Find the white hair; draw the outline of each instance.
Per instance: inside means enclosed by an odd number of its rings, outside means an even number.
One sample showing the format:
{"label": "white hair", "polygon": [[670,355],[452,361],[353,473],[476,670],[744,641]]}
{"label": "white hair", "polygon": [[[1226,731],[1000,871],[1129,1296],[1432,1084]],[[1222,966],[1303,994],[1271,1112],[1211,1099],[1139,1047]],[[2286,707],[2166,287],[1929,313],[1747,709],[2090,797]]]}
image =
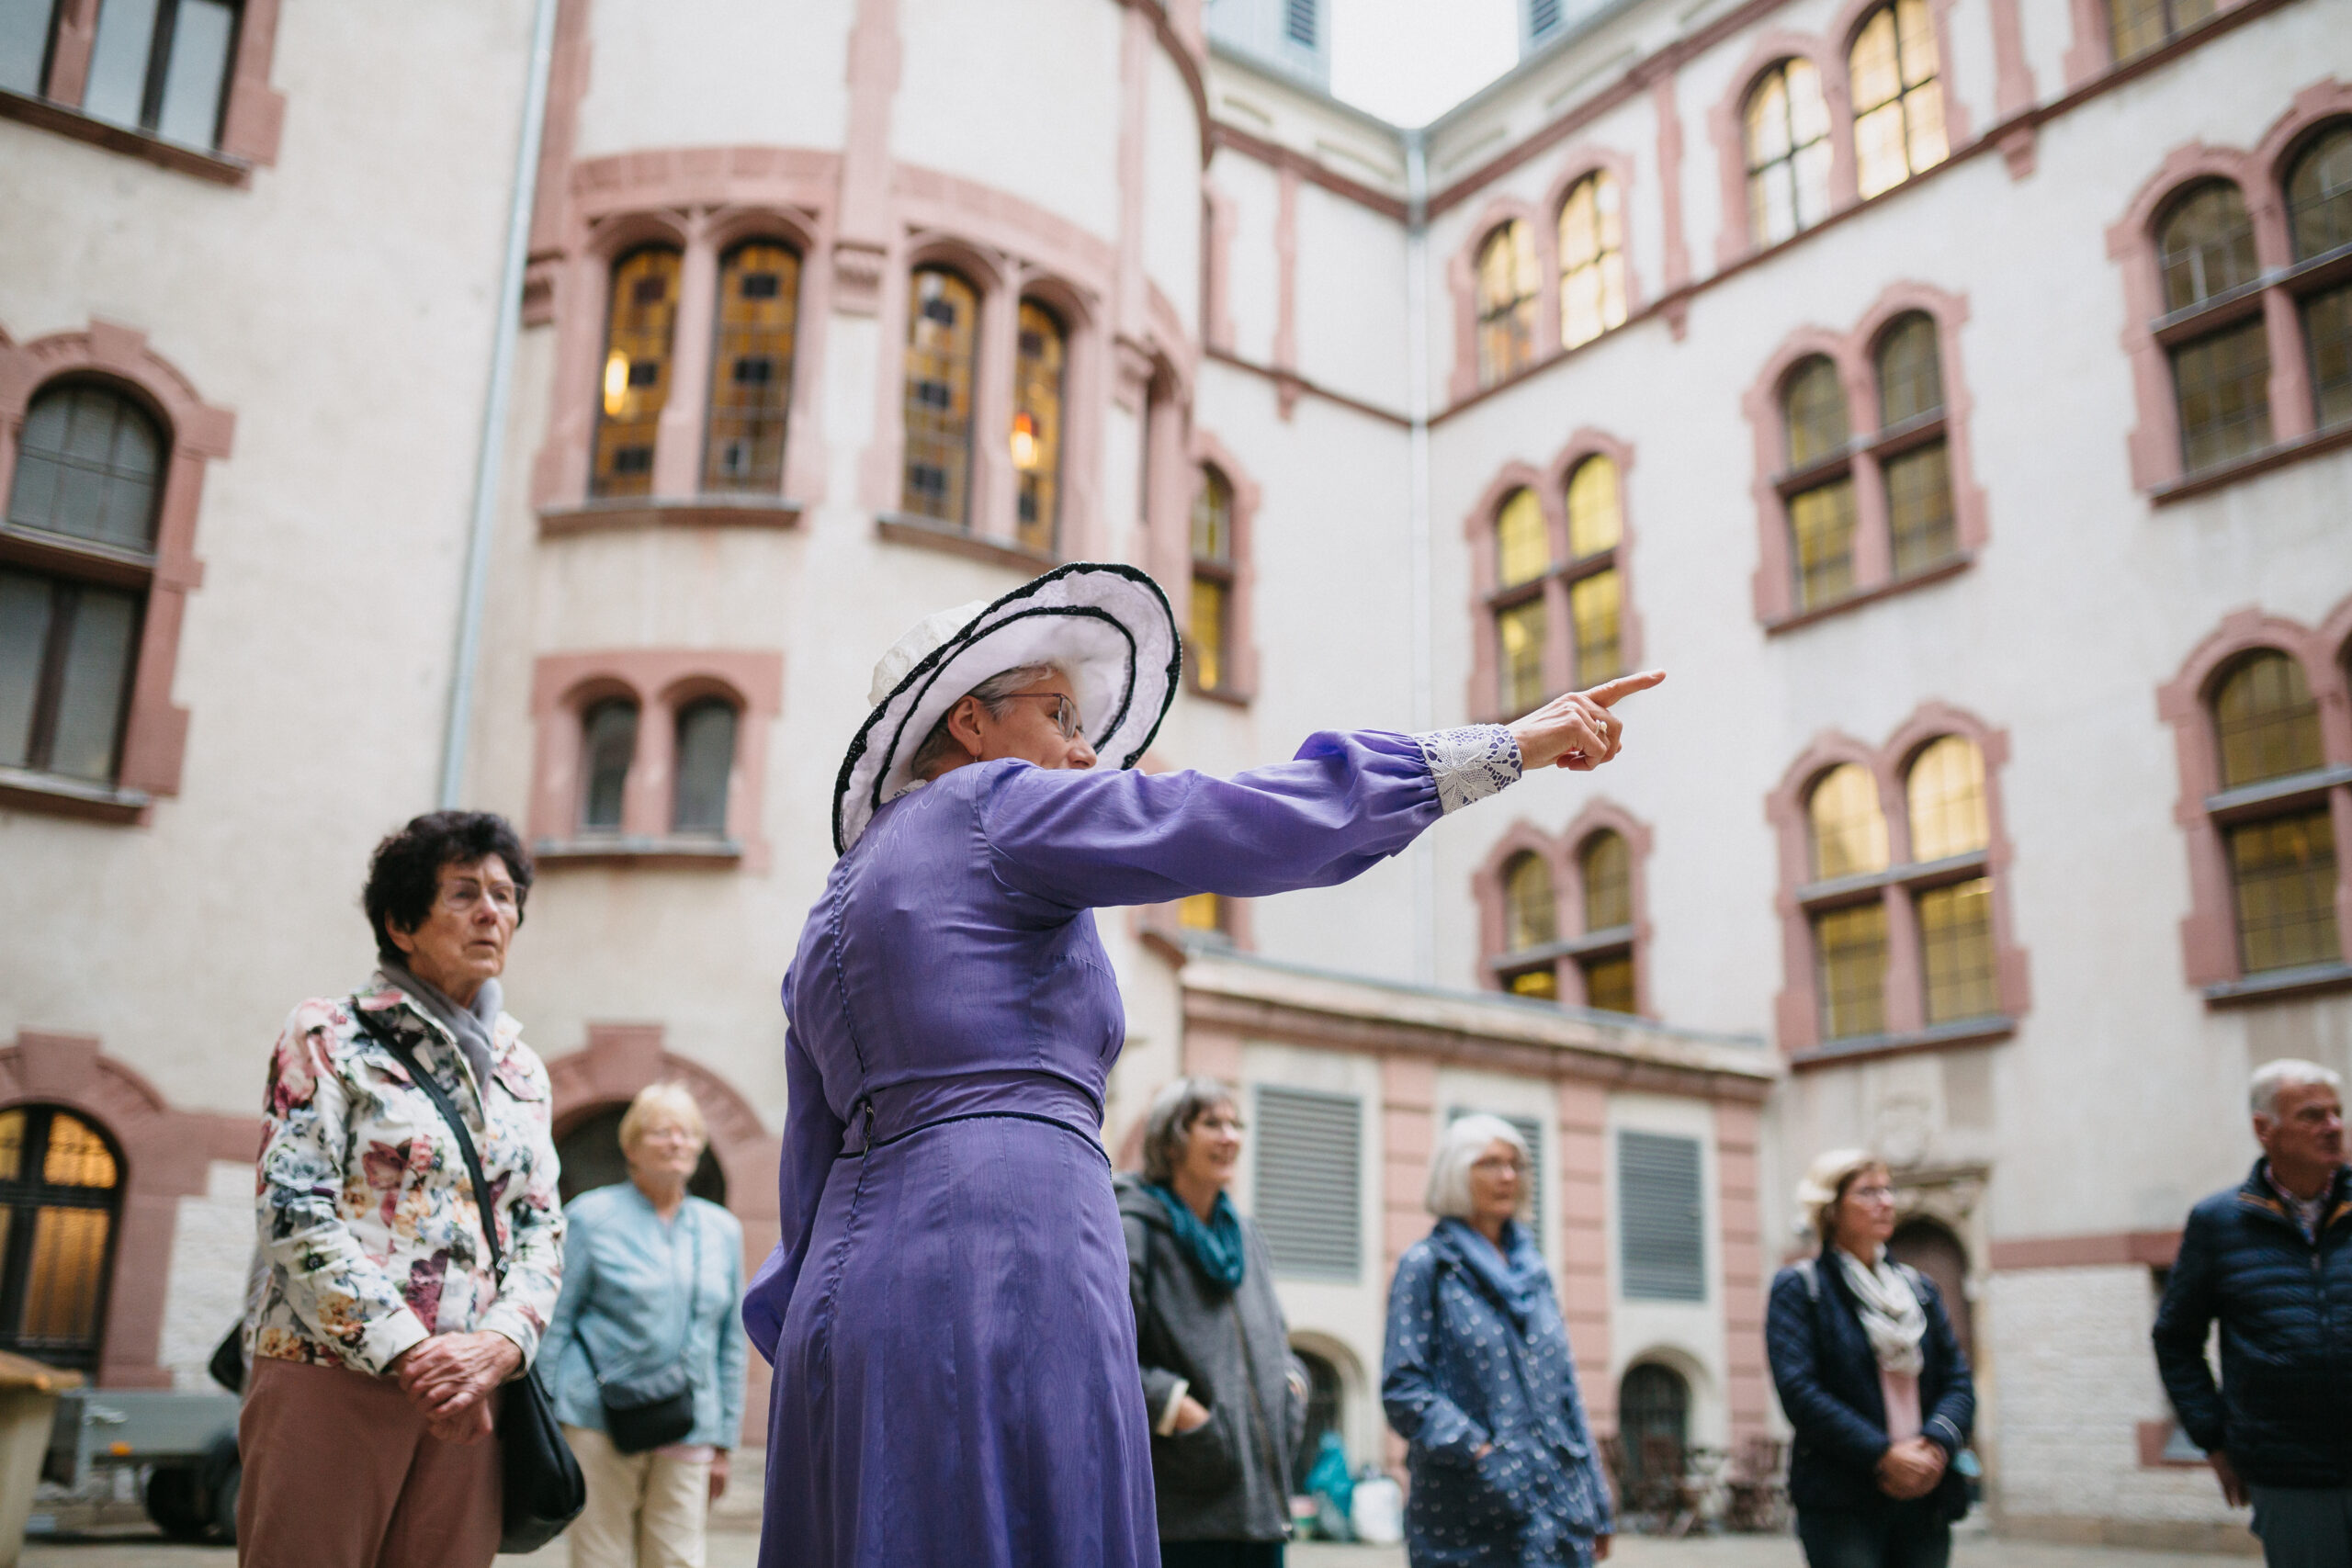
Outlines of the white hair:
{"label": "white hair", "polygon": [[[966,694],[979,702],[993,717],[1001,720],[1011,705],[1011,696],[1056,674],[1076,685],[1074,673],[1059,661],[1039,661],[1014,667],[987,678]],[[960,698],[942,713],[910,761],[910,772],[918,778],[928,778],[937,764],[962,749],[950,731],[950,720],[960,702]]]}
{"label": "white hair", "polygon": [[[1497,1141],[1504,1142],[1517,1153],[1523,1179],[1532,1175],[1532,1158],[1524,1135],[1508,1121],[1488,1113],[1461,1115],[1443,1129],[1432,1156],[1425,1201],[1429,1211],[1439,1217],[1469,1218],[1473,1208],[1470,1181],[1472,1165]],[[1532,1216],[1532,1180],[1522,1179],[1518,1217],[1524,1221]]]}
{"label": "white hair", "polygon": [[2266,1118],[2278,1117],[2279,1097],[2288,1089],[2320,1085],[2341,1092],[2341,1078],[2335,1072],[2308,1060],[2287,1058],[2267,1062],[2256,1070],[2249,1082],[2249,1101],[2253,1114]]}

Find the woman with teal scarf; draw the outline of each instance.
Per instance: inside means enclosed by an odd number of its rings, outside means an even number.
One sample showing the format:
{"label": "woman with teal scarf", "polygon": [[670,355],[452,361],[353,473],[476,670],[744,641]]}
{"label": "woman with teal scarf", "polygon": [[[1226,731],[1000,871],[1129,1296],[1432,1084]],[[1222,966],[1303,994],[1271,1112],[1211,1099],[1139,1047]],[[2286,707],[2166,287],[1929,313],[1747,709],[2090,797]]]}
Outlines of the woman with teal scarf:
{"label": "woman with teal scarf", "polygon": [[1288,1475],[1304,1427],[1306,1380],[1288,1347],[1287,1329],[1272,1287],[1271,1259],[1255,1225],[1238,1215],[1227,1191],[1239,1158],[1241,1128],[1230,1089],[1212,1078],[1184,1078],[1161,1090],[1147,1117],[1143,1174],[1121,1176],[1117,1184],[1152,1452],[1158,1529],[1164,1568],[1280,1568],[1288,1524]]}

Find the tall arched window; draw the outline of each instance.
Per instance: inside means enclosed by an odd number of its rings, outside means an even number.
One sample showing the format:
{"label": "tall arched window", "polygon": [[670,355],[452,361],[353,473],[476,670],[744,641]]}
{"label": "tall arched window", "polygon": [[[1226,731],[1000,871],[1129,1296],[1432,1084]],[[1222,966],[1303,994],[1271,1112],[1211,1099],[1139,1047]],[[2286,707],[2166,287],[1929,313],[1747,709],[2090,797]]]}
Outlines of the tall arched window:
{"label": "tall arched window", "polygon": [[[1999,1011],[1992,928],[1990,878],[1981,872],[1914,890],[1913,900],[1922,957],[1925,1021],[1931,1026]],[[1983,760],[1977,745],[1964,737],[1948,734],[1930,742],[1913,759],[1905,782],[1913,863],[1930,863],[1983,852],[1989,838]]]}
{"label": "tall arched window", "polygon": [[1582,942],[1608,943],[1589,947],[1577,954],[1589,1009],[1631,1015],[1637,1010],[1633,946],[1633,911],[1630,849],[1623,836],[1606,829],[1589,836],[1577,854],[1584,905]]}
{"label": "tall arched window", "polygon": [[1612,175],[1599,170],[1580,179],[1565,198],[1558,216],[1561,334],[1564,347],[1573,348],[1624,323],[1627,307],[1620,194]]}
{"label": "tall arched window", "polygon": [[[1947,561],[1959,552],[1947,442],[1939,423],[1931,432],[1921,427],[1915,441],[1886,451],[1882,460],[1894,576],[1908,577]],[[1897,318],[1881,336],[1875,359],[1880,395],[1881,432],[1892,432],[1941,414],[1945,404],[1935,322],[1925,312],[1912,312]]]}
{"label": "tall arched window", "polygon": [[1751,239],[1758,246],[1771,245],[1819,222],[1828,212],[1831,160],[1830,120],[1817,70],[1809,61],[1794,57],[1771,67],[1749,92],[1743,117]]}
{"label": "tall arched window", "polygon": [[[2268,393],[2270,363],[2266,326],[2258,309],[2170,348],[2186,470],[2195,472],[2259,450],[2272,439]],[[2158,247],[2165,309],[2176,313],[2193,309],[2254,281],[2259,275],[2251,223],[2241,191],[2228,181],[2213,180],[2198,185],[2175,200],[2158,225]]]}
{"label": "tall arched window", "polygon": [[676,248],[656,245],[635,250],[619,258],[612,269],[605,353],[601,372],[601,413],[594,443],[590,494],[601,498],[644,496],[651,492],[655,448],[661,415],[668,397],[682,257]]}
{"label": "tall arched window", "polygon": [[[1507,952],[1515,953],[1547,947],[1558,940],[1557,904],[1551,868],[1542,856],[1532,852],[1522,852],[1504,866],[1503,874]],[[1559,991],[1554,959],[1548,957],[1502,976],[1504,987],[1515,995],[1556,1000]]]}
{"label": "tall arched window", "polygon": [[1854,539],[1857,513],[1851,465],[1845,457],[1850,432],[1845,391],[1835,364],[1824,355],[1800,361],[1784,380],[1781,396],[1789,480],[1783,495],[1791,531],[1799,609],[1810,609],[1845,596],[1854,588]]}
{"label": "tall arched window", "polygon": [[904,461],[901,508],[908,513],[968,527],[973,371],[977,337],[978,293],[960,275],[940,266],[916,268],[910,281],[904,408]]}
{"label": "tall arched window", "polygon": [[[2298,156],[2288,176],[2287,192],[2295,258],[2303,262],[2352,244],[2352,122],[2339,122],[2321,133]],[[2312,365],[2315,421],[2322,430],[2352,421],[2352,282],[2339,281],[2334,286],[2302,298],[2299,303]]]}
{"label": "tall arched window", "polygon": [[[2321,792],[2315,797],[2299,794],[2251,818],[2226,822],[2222,833],[2234,896],[2241,963],[2247,974],[2342,960],[2335,914],[2336,851],[2327,799]],[[2301,664],[2281,651],[2263,650],[2248,655],[2226,670],[2213,690],[2211,705],[2224,789],[2239,789],[2317,772],[2324,762],[2318,712]]]}
{"label": "tall arched window", "polygon": [[1066,333],[1055,314],[1035,300],[1023,300],[1019,308],[1015,407],[1009,446],[1016,475],[1017,536],[1023,546],[1043,555],[1054,553],[1058,519],[1059,464],[1063,442]]}
{"label": "tall arched window", "polygon": [[121,1163],[108,1139],[96,1126],[61,1108],[35,1105],[0,1111],[0,1348],[58,1365],[95,1371],[99,1359],[115,1220],[120,1206]]}
{"label": "tall arched window", "polygon": [[2215,15],[2220,0],[2107,0],[2112,53],[2119,64],[2160,46],[2185,29]]}
{"label": "tall arched window", "polygon": [[[1857,895],[1862,900],[1810,908],[1823,1037],[1833,1040],[1877,1034],[1884,1030],[1884,977],[1887,939],[1885,905],[1877,888]],[[1822,883],[1882,871],[1887,866],[1887,839],[1874,777],[1860,764],[1845,763],[1832,768],[1815,783],[1807,802],[1814,876]]]}
{"label": "tall arched window", "polygon": [[579,820],[582,834],[616,833],[622,829],[628,776],[633,763],[639,720],[639,705],[627,698],[608,698],[592,705],[582,715],[582,789]]}
{"label": "tall arched window", "polygon": [[1544,588],[1552,566],[1548,525],[1540,500],[1532,490],[1514,491],[1502,505],[1496,523],[1497,592],[1492,603],[1498,649],[1499,702],[1507,714],[1515,716],[1542,704],[1546,693],[1544,658],[1549,612]]}
{"label": "tall arched window", "polygon": [[800,258],[792,249],[773,241],[756,240],[735,246],[721,259],[702,482],[706,491],[773,491],[780,489],[795,353]]}
{"label": "tall arched window", "polygon": [[1540,279],[1532,231],[1523,220],[1512,220],[1498,227],[1485,241],[1479,252],[1476,273],[1478,366],[1480,385],[1492,385],[1533,362]]}
{"label": "tall arched window", "polygon": [[1192,515],[1192,593],[1187,629],[1193,682],[1200,690],[1213,692],[1224,689],[1232,676],[1229,660],[1234,558],[1234,493],[1230,481],[1216,465],[1202,465]]}
{"label": "tall arched window", "polygon": [[1646,1361],[1628,1369],[1621,1384],[1619,1402],[1619,1435],[1629,1479],[1637,1490],[1664,1489],[1669,1498],[1685,1473],[1689,1435],[1690,1390],[1682,1377],[1669,1368]]}
{"label": "tall arched window", "polygon": [[114,783],[155,546],[158,503],[169,448],[161,424],[128,394],[104,382],[74,380],[53,384],[34,396],[23,423],[6,515],[8,525],[47,536],[44,570],[0,567],[0,764],[97,784]]}
{"label": "tall arched window", "polygon": [[735,758],[738,715],[734,705],[723,698],[707,697],[684,705],[676,715],[673,762],[674,784],[671,828],[681,836],[727,836],[729,784]]}
{"label": "tall arched window", "polygon": [[1623,673],[1622,626],[1622,580],[1616,558],[1623,526],[1618,466],[1606,455],[1595,455],[1581,461],[1571,474],[1566,491],[1570,556],[1569,609],[1575,635],[1575,686],[1587,688]]}
{"label": "tall arched window", "polygon": [[1948,154],[1936,44],[1928,0],[1896,0],[1874,12],[1856,35],[1849,56],[1860,195],[1867,199],[1943,161]]}

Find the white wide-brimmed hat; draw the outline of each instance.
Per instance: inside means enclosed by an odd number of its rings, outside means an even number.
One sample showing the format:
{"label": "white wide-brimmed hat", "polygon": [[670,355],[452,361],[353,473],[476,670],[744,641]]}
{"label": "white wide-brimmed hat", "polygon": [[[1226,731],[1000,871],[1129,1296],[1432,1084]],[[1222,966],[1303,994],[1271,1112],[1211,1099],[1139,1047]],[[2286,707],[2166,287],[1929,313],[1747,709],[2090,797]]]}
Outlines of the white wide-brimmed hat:
{"label": "white wide-brimmed hat", "polygon": [[1133,767],[1153,739],[1173,697],[1182,665],[1182,643],[1165,594],[1145,572],[1122,564],[1075,562],[1048,571],[991,604],[977,602],[931,615],[904,634],[876,664],[868,695],[875,706],[851,743],[836,783],[832,834],[837,853],[847,853],[880,807],[913,784],[912,757],[939,719],[956,701],[996,674],[1030,664],[1053,663],[1070,674],[1085,735],[1103,763],[1121,768]]}

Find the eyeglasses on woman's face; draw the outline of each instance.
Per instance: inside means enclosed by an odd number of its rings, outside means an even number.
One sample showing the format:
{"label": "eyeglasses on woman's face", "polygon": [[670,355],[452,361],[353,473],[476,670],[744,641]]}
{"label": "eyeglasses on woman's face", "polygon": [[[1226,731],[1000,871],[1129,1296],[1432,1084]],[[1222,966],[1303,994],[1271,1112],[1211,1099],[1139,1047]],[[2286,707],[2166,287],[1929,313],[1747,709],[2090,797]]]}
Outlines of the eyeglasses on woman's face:
{"label": "eyeglasses on woman's face", "polygon": [[1010,694],[1011,700],[1038,700],[1048,701],[1056,705],[1051,717],[1062,739],[1066,740],[1078,738],[1080,728],[1080,718],[1078,707],[1069,696],[1064,694],[1048,692]]}

